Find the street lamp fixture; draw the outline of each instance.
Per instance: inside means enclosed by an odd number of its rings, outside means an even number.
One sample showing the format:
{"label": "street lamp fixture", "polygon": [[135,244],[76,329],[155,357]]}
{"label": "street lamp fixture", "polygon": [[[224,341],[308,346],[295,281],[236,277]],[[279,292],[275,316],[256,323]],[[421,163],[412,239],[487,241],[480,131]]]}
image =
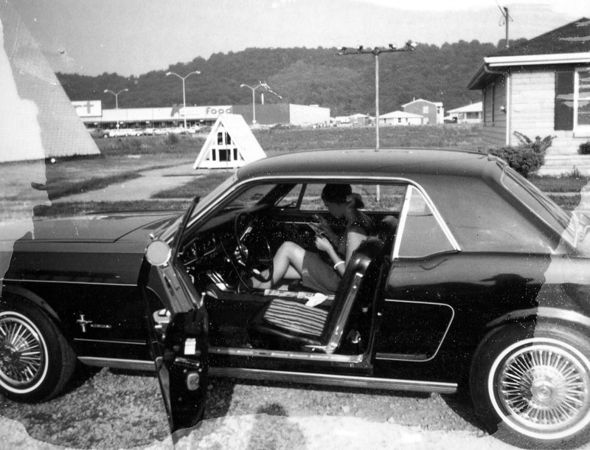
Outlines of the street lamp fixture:
{"label": "street lamp fixture", "polygon": [[262,88],[266,91],[271,93],[281,99],[283,98],[278,93],[274,92],[266,82],[259,81],[255,86],[251,86],[246,84],[240,84],[240,89],[245,87],[250,89],[252,93],[252,124],[254,125],[256,124],[255,103],[255,91],[260,88]]}
{"label": "street lamp fixture", "polygon": [[184,127],[185,131],[187,129],[186,110],[186,97],[185,80],[189,77],[194,74],[198,75],[202,73],[199,70],[190,72],[184,76],[182,76],[174,72],[170,71],[166,73],[166,77],[167,76],[173,75],[181,79],[182,83],[183,103],[183,109]]}
{"label": "street lamp fixture", "polygon": [[404,52],[411,52],[415,50],[418,44],[410,40],[406,42],[403,47],[396,47],[392,44],[389,44],[388,47],[383,47],[365,48],[362,46],[355,48],[342,47],[340,51],[336,54],[339,56],[346,55],[371,54],[374,56],[375,62],[375,120],[376,142],[375,151],[379,151],[379,69],[379,54],[383,53]]}
{"label": "street lamp fixture", "polygon": [[118,108],[118,98],[119,94],[123,92],[127,92],[129,90],[126,88],[119,91],[115,92],[111,90],[107,89],[104,90],[104,93],[109,93],[115,96],[115,105],[117,113],[116,112],[117,120],[116,127],[119,128]]}

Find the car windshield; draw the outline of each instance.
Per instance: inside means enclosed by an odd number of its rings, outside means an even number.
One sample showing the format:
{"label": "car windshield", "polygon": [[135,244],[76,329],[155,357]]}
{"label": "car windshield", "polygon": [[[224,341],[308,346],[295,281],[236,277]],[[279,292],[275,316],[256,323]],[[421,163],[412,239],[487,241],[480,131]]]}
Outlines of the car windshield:
{"label": "car windshield", "polygon": [[[191,223],[201,212],[231,186],[237,180],[237,176],[235,173],[227,178],[205,196],[199,199],[198,203],[191,213],[191,217],[187,223]],[[182,221],[184,214],[176,219],[159,237],[159,239],[169,242],[175,235]]]}
{"label": "car windshield", "polygon": [[575,229],[571,216],[542,192],[534,185],[506,165],[503,172],[501,181],[503,186],[510,192],[531,211],[541,219],[549,226],[560,236],[564,239],[573,244],[574,243]]}

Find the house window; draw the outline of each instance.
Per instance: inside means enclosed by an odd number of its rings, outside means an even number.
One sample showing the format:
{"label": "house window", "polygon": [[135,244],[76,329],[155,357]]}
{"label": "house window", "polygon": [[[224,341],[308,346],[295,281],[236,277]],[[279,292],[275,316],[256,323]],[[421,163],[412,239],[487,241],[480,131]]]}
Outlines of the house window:
{"label": "house window", "polygon": [[590,69],[580,69],[576,71],[575,81],[574,108],[574,125],[575,129],[581,129],[590,130]]}
{"label": "house window", "polygon": [[422,113],[424,114],[428,114],[429,112],[429,107],[427,106],[423,106],[422,109]]}

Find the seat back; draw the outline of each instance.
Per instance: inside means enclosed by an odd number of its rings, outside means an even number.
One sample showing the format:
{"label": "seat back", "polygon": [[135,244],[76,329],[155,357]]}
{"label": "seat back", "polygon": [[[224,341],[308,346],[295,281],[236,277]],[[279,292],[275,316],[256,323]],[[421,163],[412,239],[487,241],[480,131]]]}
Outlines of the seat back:
{"label": "seat back", "polygon": [[320,340],[325,346],[325,353],[333,353],[340,345],[344,331],[354,303],[357,299],[357,294],[359,291],[365,275],[371,263],[378,263],[384,248],[384,244],[382,240],[372,237],[362,242],[352,255],[344,273],[337,292],[336,293],[334,303],[328,315]]}

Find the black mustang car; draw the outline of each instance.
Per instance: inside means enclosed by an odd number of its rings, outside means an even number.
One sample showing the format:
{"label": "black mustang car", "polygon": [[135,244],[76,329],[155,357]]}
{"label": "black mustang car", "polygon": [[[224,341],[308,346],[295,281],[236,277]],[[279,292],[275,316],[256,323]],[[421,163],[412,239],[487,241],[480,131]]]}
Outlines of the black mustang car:
{"label": "black mustang car", "polygon": [[[43,401],[61,392],[77,362],[94,366],[157,370],[173,430],[194,425],[201,418],[208,375],[395,390],[450,393],[469,388],[476,412],[487,429],[503,439],[530,447],[576,445],[587,441],[590,429],[590,267],[584,217],[567,214],[499,159],[482,154],[442,150],[314,151],[273,157],[246,165],[204,198],[196,198],[186,213],[90,215],[84,217],[34,220],[34,230],[3,246],[0,264],[3,273],[0,306],[0,393],[19,401]],[[364,211],[377,226],[352,254],[335,295],[320,294],[291,281],[269,289],[253,289],[248,278],[271,272],[274,251],[287,240],[313,251],[315,216],[328,216],[320,197],[324,184],[348,183],[364,200]],[[15,225],[5,224],[1,236],[15,235]]]}

